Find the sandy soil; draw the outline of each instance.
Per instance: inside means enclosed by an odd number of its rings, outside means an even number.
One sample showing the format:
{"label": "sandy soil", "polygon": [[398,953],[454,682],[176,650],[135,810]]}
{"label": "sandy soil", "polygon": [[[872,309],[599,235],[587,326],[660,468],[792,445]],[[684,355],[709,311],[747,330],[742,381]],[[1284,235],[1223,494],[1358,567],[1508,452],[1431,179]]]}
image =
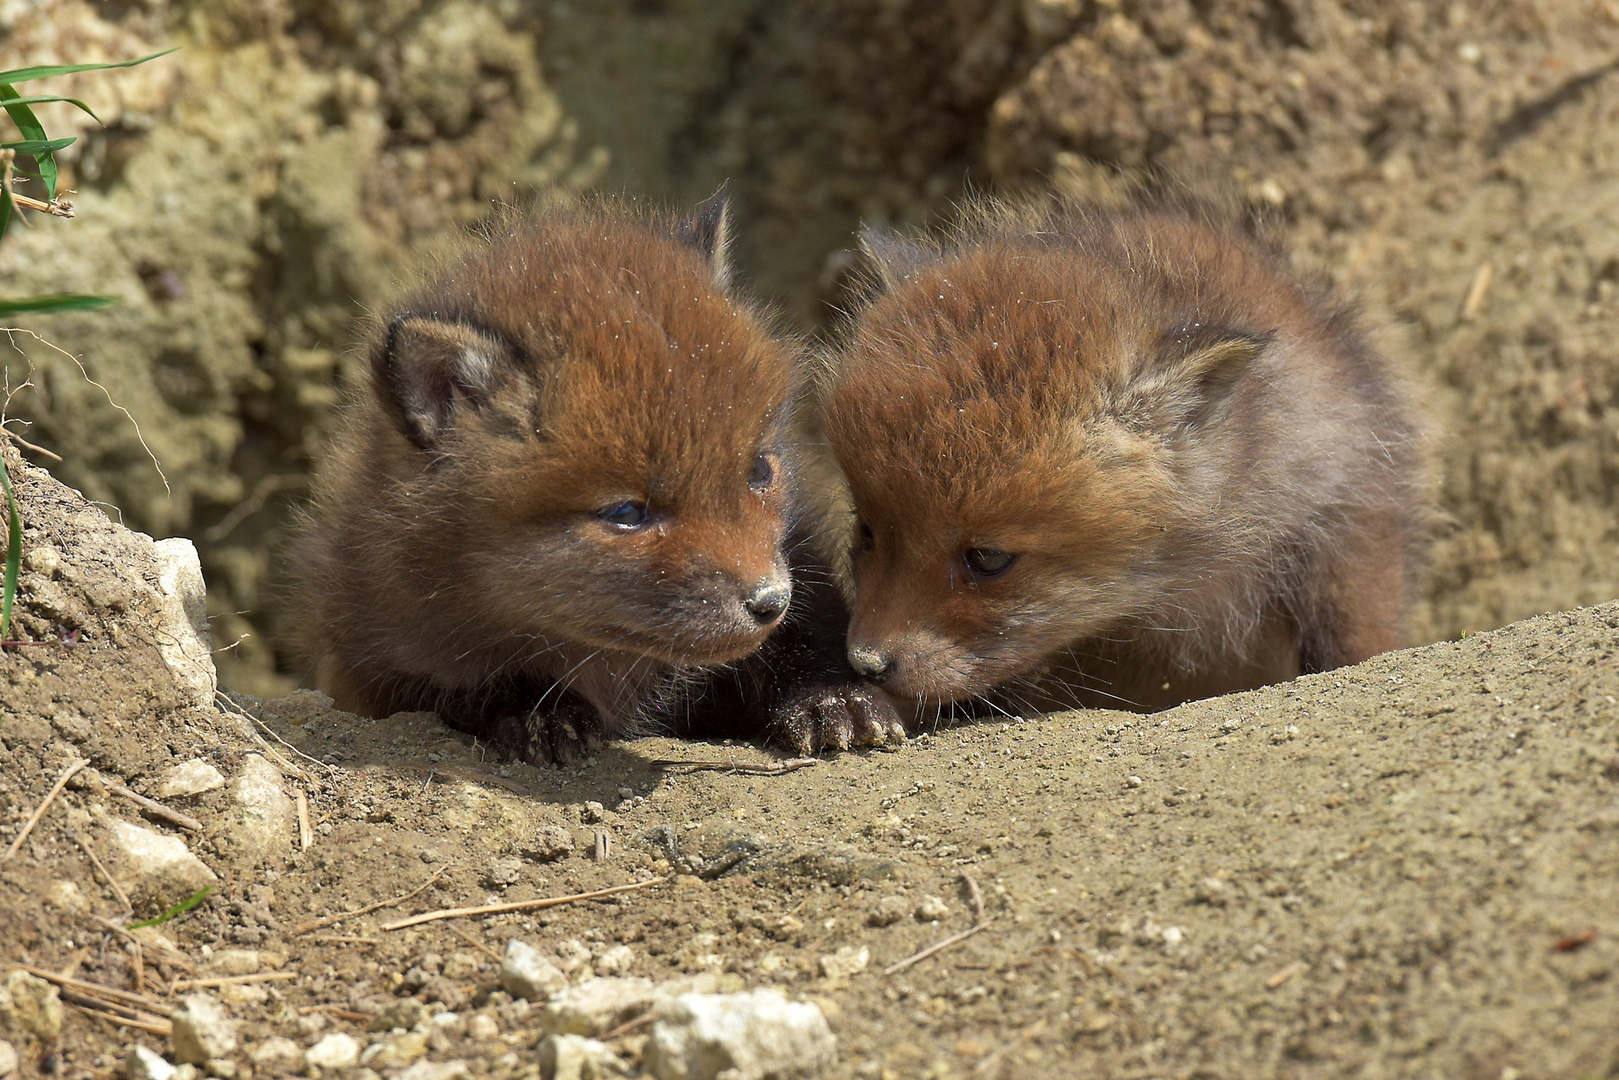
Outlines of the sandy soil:
{"label": "sandy soil", "polygon": [[[1577,610],[1154,716],[1092,711],[928,731],[894,752],[839,755],[779,776],[678,763],[769,764],[761,748],[643,739],[610,746],[575,770],[501,764],[424,713],[375,722],[332,711],[312,692],[213,710],[183,705],[138,601],[140,554],[125,533],[40,471],[18,477],[30,548],[55,545],[61,557],[24,571],[20,632],[47,645],[5,651],[6,715],[0,726],[0,843],[8,845],[67,764],[84,758],[98,774],[71,782],[0,874],[0,954],[18,962],[149,995],[153,1015],[173,1006],[175,979],[224,974],[270,976],[213,990],[239,1024],[236,1077],[298,1071],[302,1049],[336,1031],[384,1048],[367,1061],[388,1076],[416,1061],[464,1062],[474,1076],[536,1076],[537,1011],[498,990],[498,955],[518,936],[582,979],[595,969],[662,980],[711,972],[725,988],[773,986],[821,1004],[840,1042],[833,1076],[1604,1077],[1619,1072],[1619,913],[1619,603]],[[92,863],[118,819],[182,839],[220,878],[204,904],[143,936],[139,975],[131,941],[109,928],[183,898],[154,894],[129,913]],[[69,1011],[60,1038],[45,1044],[13,1025],[24,1075],[111,1076],[135,1041],[167,1053],[167,1040]],[[308,801],[308,848],[289,817],[267,838],[244,841],[235,786],[258,758],[277,764],[281,793]],[[551,896],[650,880],[646,890],[541,912],[455,919],[392,932],[381,924],[420,911]],[[192,832],[141,812],[110,785],[152,795],[170,766],[196,757],[220,769],[224,788],[166,802],[202,827]],[[457,1016],[408,1033],[368,1032],[369,1020],[405,998]],[[982,931],[892,975],[889,966],[977,923],[973,890],[982,895]],[[646,1038],[640,1028],[610,1042],[633,1065]],[[308,923],[408,894],[382,909],[305,930]]]}

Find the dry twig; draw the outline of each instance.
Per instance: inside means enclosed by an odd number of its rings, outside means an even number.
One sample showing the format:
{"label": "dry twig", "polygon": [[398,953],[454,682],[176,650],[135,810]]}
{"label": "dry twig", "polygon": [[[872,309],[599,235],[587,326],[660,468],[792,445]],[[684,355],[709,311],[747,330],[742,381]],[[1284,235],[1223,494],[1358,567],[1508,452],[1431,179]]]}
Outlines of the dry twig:
{"label": "dry twig", "polygon": [[293,929],[292,934],[296,936],[331,925],[349,918],[366,914],[384,907],[393,906],[410,900],[432,885],[452,869],[455,865],[451,864],[442,868],[415,890],[401,896],[372,904],[346,912],[323,917],[301,924]]}
{"label": "dry twig", "polygon": [[133,912],[133,907],[128,896],[101,862],[88,842],[77,830],[72,830],[71,835],[90,860],[95,868],[106,881],[126,912]]}
{"label": "dry twig", "polygon": [[140,794],[92,770],[94,774],[107,789],[130,800],[151,814],[188,831],[199,832],[203,830],[202,824],[196,819]]}
{"label": "dry twig", "polygon": [[1486,261],[1480,265],[1473,278],[1466,293],[1460,313],[1460,319],[1464,322],[1471,322],[1481,311],[1487,291],[1493,279],[1494,267],[1492,262]]}
{"label": "dry twig", "polygon": [[989,924],[981,891],[975,880],[968,871],[962,870],[961,875],[968,889],[970,901],[974,909],[975,923],[966,930],[950,936],[884,969],[883,975],[891,975],[958,943],[986,928]]}
{"label": "dry twig", "polygon": [[966,930],[946,938],[882,970],[884,975],[891,975],[935,954],[969,937],[986,928],[987,923],[978,923]]}
{"label": "dry twig", "polygon": [[667,878],[654,878],[638,882],[572,895],[475,907],[439,910],[425,913],[392,923],[382,925],[380,929],[392,931],[431,921],[443,919],[537,910],[579,901],[600,898],[663,883]]}
{"label": "dry twig", "polygon": [[176,980],[171,987],[171,992],[178,992],[183,989],[198,988],[206,988],[262,982],[291,980],[297,978],[297,973],[289,971],[274,971],[240,975]]}
{"label": "dry twig", "polygon": [[96,983],[65,976],[47,969],[19,963],[16,967],[31,974],[56,984],[64,989],[126,1007],[132,1006],[136,1009],[166,1017],[172,1014],[173,1007],[146,994],[137,994]]}
{"label": "dry twig", "polygon": [[757,775],[779,775],[818,765],[821,761],[816,758],[792,758],[773,762],[757,763],[717,760],[653,759],[650,764],[661,767],[687,767],[691,772],[704,771],[717,771],[743,773]]}
{"label": "dry twig", "polygon": [[299,831],[300,850],[308,850],[314,842],[313,831],[310,819],[308,797],[304,790],[298,789],[295,802]]}
{"label": "dry twig", "polygon": [[88,764],[85,760],[78,760],[68,765],[40,804],[26,822],[12,844],[0,858],[0,863],[4,863],[14,857],[50,804],[65,786],[68,780]]}

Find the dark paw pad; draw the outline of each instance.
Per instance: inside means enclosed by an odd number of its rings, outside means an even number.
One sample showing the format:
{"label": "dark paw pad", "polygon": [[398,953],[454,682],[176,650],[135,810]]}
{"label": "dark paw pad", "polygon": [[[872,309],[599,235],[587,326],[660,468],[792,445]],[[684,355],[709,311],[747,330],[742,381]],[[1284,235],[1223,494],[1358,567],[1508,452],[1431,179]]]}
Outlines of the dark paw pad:
{"label": "dark paw pad", "polygon": [[904,724],[888,699],[879,692],[859,685],[807,689],[782,701],[775,712],[775,724],[781,738],[799,754],[810,754],[829,749],[844,750],[854,747],[871,747],[903,743],[906,736]]}
{"label": "dark paw pad", "polygon": [[486,738],[496,752],[503,757],[521,760],[537,765],[548,764],[571,765],[597,750],[602,745],[602,726],[595,710],[587,705],[562,705],[552,711],[536,711],[525,716],[505,715],[490,722]]}

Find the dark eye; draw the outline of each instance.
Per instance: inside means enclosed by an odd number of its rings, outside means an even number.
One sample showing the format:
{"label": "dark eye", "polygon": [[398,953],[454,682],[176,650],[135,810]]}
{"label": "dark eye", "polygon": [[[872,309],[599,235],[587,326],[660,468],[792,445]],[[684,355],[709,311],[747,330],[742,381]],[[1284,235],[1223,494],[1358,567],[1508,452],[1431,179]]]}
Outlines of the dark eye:
{"label": "dark eye", "polygon": [[753,462],[748,478],[749,486],[757,489],[767,487],[775,477],[775,469],[771,454],[760,454]]}
{"label": "dark eye", "polygon": [[626,530],[637,529],[649,519],[646,504],[626,501],[603,508],[597,512],[597,517],[610,524]]}
{"label": "dark eye", "polygon": [[870,527],[862,521],[857,525],[857,548],[861,551],[870,551],[874,546],[874,535]]}
{"label": "dark eye", "polygon": [[967,566],[975,575],[986,578],[996,576],[1007,570],[1017,558],[1014,554],[995,549],[983,548],[973,548],[966,551],[963,557]]}

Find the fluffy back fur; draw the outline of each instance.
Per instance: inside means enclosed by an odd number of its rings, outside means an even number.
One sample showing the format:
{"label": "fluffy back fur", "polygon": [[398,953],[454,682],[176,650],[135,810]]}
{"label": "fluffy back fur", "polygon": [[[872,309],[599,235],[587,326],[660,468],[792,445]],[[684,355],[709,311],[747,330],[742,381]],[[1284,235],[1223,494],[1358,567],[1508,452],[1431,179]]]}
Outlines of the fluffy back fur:
{"label": "fluffy back fur", "polygon": [[854,512],[834,532],[849,551],[850,661],[897,696],[938,704],[982,696],[997,687],[1033,707],[1104,703],[1145,709],[1353,662],[1397,645],[1399,620],[1422,561],[1428,503],[1419,433],[1392,372],[1364,341],[1346,310],[1298,281],[1275,255],[1253,242],[1176,209],[1099,210],[1051,203],[1016,206],[986,201],[968,209],[957,232],[943,241],[869,233],[863,243],[876,272],[872,288],[825,367],[817,393],[826,439],[847,484]]}

